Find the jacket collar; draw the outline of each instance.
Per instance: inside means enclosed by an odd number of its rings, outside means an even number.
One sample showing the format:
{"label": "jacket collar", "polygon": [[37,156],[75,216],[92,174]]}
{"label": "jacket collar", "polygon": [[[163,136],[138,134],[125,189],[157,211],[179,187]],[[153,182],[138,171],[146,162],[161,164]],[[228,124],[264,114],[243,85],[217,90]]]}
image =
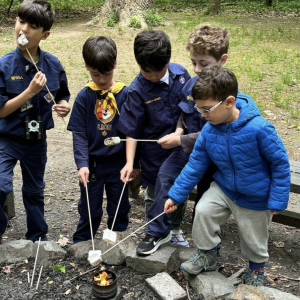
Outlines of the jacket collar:
{"label": "jacket collar", "polygon": [[[29,72],[29,70],[34,69],[35,69],[35,67],[33,63],[25,58],[21,50],[17,47],[16,50],[16,57],[19,62],[24,69],[23,69],[25,73]],[[44,55],[43,51],[38,47],[39,56],[39,60],[36,64],[39,70],[44,73],[43,65]],[[30,66],[28,67],[26,69],[26,66]]]}

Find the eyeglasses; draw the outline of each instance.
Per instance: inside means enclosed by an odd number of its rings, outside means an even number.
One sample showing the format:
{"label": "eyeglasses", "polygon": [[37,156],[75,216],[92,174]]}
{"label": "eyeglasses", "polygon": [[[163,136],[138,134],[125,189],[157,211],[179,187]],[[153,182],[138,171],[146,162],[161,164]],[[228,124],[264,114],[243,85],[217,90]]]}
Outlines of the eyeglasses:
{"label": "eyeglasses", "polygon": [[221,101],[214,106],[207,110],[208,109],[203,109],[198,107],[196,103],[194,106],[194,107],[200,114],[205,113],[209,115],[212,111],[216,109],[220,104],[224,102],[224,100]]}

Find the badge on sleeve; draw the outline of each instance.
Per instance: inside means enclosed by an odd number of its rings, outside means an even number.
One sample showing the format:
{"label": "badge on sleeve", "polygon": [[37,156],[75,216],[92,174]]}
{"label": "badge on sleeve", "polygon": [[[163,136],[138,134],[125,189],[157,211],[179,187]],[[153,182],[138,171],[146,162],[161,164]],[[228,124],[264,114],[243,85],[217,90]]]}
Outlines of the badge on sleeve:
{"label": "badge on sleeve", "polygon": [[20,107],[20,111],[23,112],[33,107],[34,106],[30,103],[29,99],[24,105]]}
{"label": "badge on sleeve", "polygon": [[49,92],[49,93],[44,96],[44,99],[49,103],[52,101],[54,102],[55,101],[51,99],[54,99],[53,95]]}
{"label": "badge on sleeve", "polygon": [[184,76],[180,76],[179,79],[179,81],[182,85],[185,84],[185,80]]}

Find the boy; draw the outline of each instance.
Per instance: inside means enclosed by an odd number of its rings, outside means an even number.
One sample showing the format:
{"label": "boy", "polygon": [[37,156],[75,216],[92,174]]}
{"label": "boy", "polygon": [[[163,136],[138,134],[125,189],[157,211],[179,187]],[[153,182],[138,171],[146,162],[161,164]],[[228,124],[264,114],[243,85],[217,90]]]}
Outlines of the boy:
{"label": "boy", "polygon": [[[223,65],[226,63],[228,57],[229,39],[226,29],[207,24],[203,24],[195,27],[189,36],[186,48],[189,52],[194,71],[197,75],[190,79],[184,87],[182,91],[181,101],[179,105],[181,111],[181,115],[175,132],[161,138],[158,142],[164,149],[169,149],[177,147],[167,159],[159,170],[155,188],[156,192],[154,203],[149,210],[148,215],[148,219],[152,219],[163,211],[165,202],[168,198],[168,192],[177,177],[187,162],[194,145],[196,139],[206,122],[204,118],[202,118],[194,107],[195,103],[191,95],[192,88],[200,73],[204,67],[212,64]],[[145,238],[139,244],[136,250],[138,255],[148,255],[154,252],[163,244],[169,241],[184,246],[190,245],[179,228],[183,218],[185,205],[183,203],[174,214],[164,215],[156,219],[148,225]],[[197,185],[197,195],[195,205],[213,180],[212,176],[216,170],[216,166],[212,164],[209,168],[206,173]]]}
{"label": "boy", "polygon": [[[48,2],[39,0],[25,0],[19,7],[15,27],[15,35],[16,41],[22,33],[26,36],[28,43],[25,48],[17,42],[17,48],[0,59],[0,196],[0,235],[4,234],[7,224],[7,217],[3,210],[6,195],[12,192],[12,183],[13,169],[19,159],[22,171],[23,183],[22,189],[23,199],[27,217],[27,228],[26,239],[35,241],[40,238],[43,242],[48,239],[46,235],[48,228],[44,216],[44,190],[45,186],[44,175],[47,157],[46,131],[54,127],[52,115],[53,108],[59,117],[64,117],[71,111],[68,103],[70,95],[67,84],[66,74],[58,59],[54,56],[41,50],[39,46],[40,41],[48,38],[54,20],[55,14]],[[50,95],[45,87],[46,83],[57,104],[53,105]],[[26,47],[40,71],[37,72],[26,49]]]}
{"label": "boy", "polygon": [[[129,138],[156,140],[174,131],[180,114],[180,110],[178,106],[180,93],[185,84],[190,78],[189,74],[185,68],[178,64],[170,63],[171,53],[171,44],[169,38],[163,31],[158,30],[156,31],[142,31],[136,37],[134,43],[134,54],[141,71],[134,80],[129,88],[127,100],[122,108],[120,120],[117,128]],[[159,145],[153,142],[140,142],[141,184],[147,187],[145,201],[145,207],[146,215],[154,199],[155,184],[158,172],[161,165],[170,154],[172,150],[164,149]],[[136,141],[126,141],[126,148],[127,162],[121,173],[121,180],[128,180],[133,169],[133,166],[137,143]]]}
{"label": "boy", "polygon": [[86,68],[92,79],[79,93],[76,97],[67,129],[73,132],[73,144],[74,156],[80,182],[81,196],[78,205],[80,218],[73,240],[73,244],[91,239],[91,234],[87,207],[86,186],[88,182],[88,192],[92,223],[93,236],[95,236],[100,224],[103,213],[102,209],[104,186],[107,198],[108,228],[117,231],[126,231],[128,224],[128,213],[130,209],[127,185],[124,191],[114,226],[111,228],[123,186],[120,180],[120,171],[126,162],[125,144],[121,143],[113,147],[104,147],[104,138],[121,135],[116,128],[119,118],[119,112],[126,98],[127,88],[124,84],[113,79],[114,70],[117,65],[117,49],[113,40],[104,36],[97,36],[88,38],[83,47],[82,53]]}
{"label": "boy", "polygon": [[181,269],[191,274],[196,275],[203,271],[210,271],[217,269],[217,260],[216,247],[220,242],[220,226],[224,224],[232,213],[236,220],[240,236],[240,242],[242,253],[249,261],[249,273],[245,283],[257,286],[262,285],[265,263],[268,258],[268,230],[272,216],[287,208],[290,188],[290,171],[288,157],[284,146],[277,134],[273,125],[261,117],[258,109],[251,98],[246,95],[241,95],[237,101],[238,84],[235,75],[227,69],[217,66],[209,66],[202,71],[192,90],[192,95],[195,100],[199,113],[206,119],[207,123],[198,138],[188,163],[184,168],[168,193],[170,198],[165,202],[165,213],[173,212],[179,204],[186,200],[187,195],[202,176],[211,161],[217,165],[218,170],[214,175],[215,180],[197,204],[192,233],[195,244],[198,250],[195,256],[181,265]]}

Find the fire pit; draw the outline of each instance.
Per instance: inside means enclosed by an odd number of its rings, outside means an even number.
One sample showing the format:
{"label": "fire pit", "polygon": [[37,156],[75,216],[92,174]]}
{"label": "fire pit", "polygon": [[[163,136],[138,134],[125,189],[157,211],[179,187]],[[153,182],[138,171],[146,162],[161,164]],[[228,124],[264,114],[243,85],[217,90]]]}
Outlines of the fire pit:
{"label": "fire pit", "polygon": [[95,273],[93,276],[92,292],[93,296],[97,299],[109,299],[115,296],[117,292],[118,287],[117,284],[117,279],[116,274],[111,271],[102,271]]}

